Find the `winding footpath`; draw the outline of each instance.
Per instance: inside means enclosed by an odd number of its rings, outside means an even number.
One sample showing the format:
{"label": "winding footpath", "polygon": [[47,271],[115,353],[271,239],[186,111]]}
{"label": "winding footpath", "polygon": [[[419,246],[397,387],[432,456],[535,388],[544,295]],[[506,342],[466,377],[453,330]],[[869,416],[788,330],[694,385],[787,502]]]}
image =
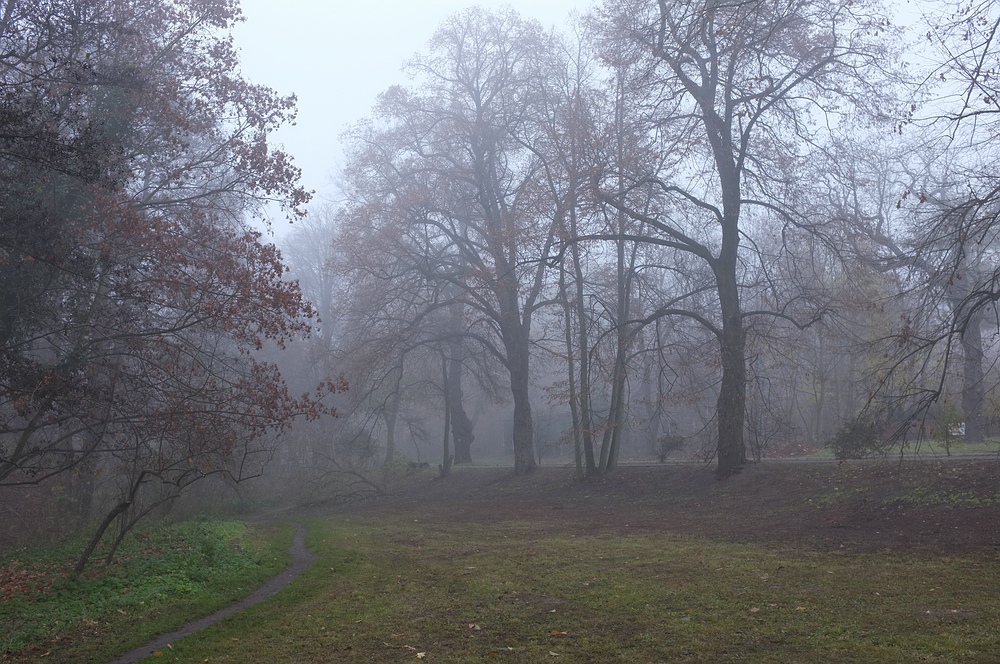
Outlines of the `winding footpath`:
{"label": "winding footpath", "polygon": [[311,565],[315,558],[308,550],[305,543],[306,529],[302,524],[296,523],[296,532],[289,550],[293,561],[284,571],[272,578],[252,594],[216,612],[188,624],[176,631],[162,635],[149,643],[133,650],[113,660],[110,664],[132,664],[174,643],[187,636],[216,623],[231,615],[238,613],[269,598],[287,586]]}

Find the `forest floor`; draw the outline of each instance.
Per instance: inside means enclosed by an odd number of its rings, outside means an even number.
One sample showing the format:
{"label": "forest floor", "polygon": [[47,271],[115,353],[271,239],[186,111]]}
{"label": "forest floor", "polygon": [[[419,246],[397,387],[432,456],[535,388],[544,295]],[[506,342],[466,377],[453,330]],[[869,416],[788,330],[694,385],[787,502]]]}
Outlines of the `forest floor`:
{"label": "forest floor", "polygon": [[584,534],[660,532],[693,535],[730,542],[751,542],[856,552],[933,550],[938,553],[1000,553],[1000,459],[993,459],[855,460],[840,463],[767,461],[748,465],[742,473],[725,481],[715,481],[712,467],[685,465],[621,466],[608,476],[578,481],[569,467],[541,467],[525,477],[514,477],[509,469],[468,466],[453,468],[449,478],[439,479],[428,469],[393,488],[389,495],[336,508],[334,512],[403,514],[418,509],[427,519],[434,515],[453,522],[481,522],[500,519],[543,522],[556,529]]}

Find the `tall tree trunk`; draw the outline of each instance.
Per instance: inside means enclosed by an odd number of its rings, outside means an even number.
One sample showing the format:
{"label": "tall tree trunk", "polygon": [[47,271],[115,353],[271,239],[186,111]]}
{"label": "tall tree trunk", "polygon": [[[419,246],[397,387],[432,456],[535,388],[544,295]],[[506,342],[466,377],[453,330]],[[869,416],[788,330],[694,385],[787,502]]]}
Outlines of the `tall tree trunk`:
{"label": "tall tree trunk", "polygon": [[[739,178],[734,168],[724,171],[720,170],[725,212],[722,226],[723,238],[715,273],[720,302],[722,325],[719,338],[722,374],[717,407],[718,429],[717,465],[716,475],[718,479],[725,479],[740,472],[747,461],[744,434],[746,411],[746,371],[745,333],[737,273],[738,266],[740,199]],[[723,159],[720,164],[728,165]]]}
{"label": "tall tree trunk", "polygon": [[965,419],[965,442],[977,444],[985,441],[985,425],[982,409],[984,394],[983,382],[984,376],[982,367],[984,356],[982,344],[982,312],[975,312],[968,320],[960,338],[964,358],[963,375],[962,407]]}
{"label": "tall tree trunk", "polygon": [[[645,405],[646,417],[646,452],[656,455],[661,453],[659,442],[661,423],[663,416],[661,374],[659,367],[650,362],[644,366],[642,373],[643,401]],[[660,338],[660,323],[658,319],[655,323],[655,331],[657,342]],[[656,368],[656,395],[654,396],[652,372]],[[648,349],[643,341],[644,337],[640,335],[643,351]]]}
{"label": "tall tree trunk", "polygon": [[449,362],[448,385],[451,420],[452,440],[455,464],[472,464],[471,447],[474,440],[473,425],[464,408],[463,402],[464,398],[462,384],[464,353],[464,348],[460,340],[449,344],[451,355]]}
{"label": "tall tree trunk", "polygon": [[708,86],[702,91],[708,93],[698,101],[705,111],[704,120],[713,152],[718,173],[722,205],[721,231],[722,239],[719,255],[714,264],[713,269],[719,296],[722,325],[719,335],[722,376],[717,406],[718,430],[717,465],[716,475],[718,479],[725,479],[740,472],[747,461],[744,434],[746,411],[746,375],[745,333],[738,275],[742,193],[740,170],[734,160],[735,153],[730,126],[714,112],[714,87]]}
{"label": "tall tree trunk", "polygon": [[616,467],[621,437],[621,432],[624,425],[624,399],[626,372],[625,367],[625,351],[624,344],[619,341],[612,378],[613,383],[610,409],[602,442],[600,462],[600,472],[609,472]]}
{"label": "tall tree trunk", "polygon": [[384,412],[384,417],[386,425],[386,449],[385,462],[387,465],[392,462],[395,456],[395,432],[398,415],[399,404],[401,398],[400,389],[403,372],[403,357],[401,356],[396,367],[393,369],[394,375],[392,381],[392,392],[387,397]]}
{"label": "tall tree trunk", "polygon": [[568,395],[571,417],[575,467],[577,476],[581,478],[585,476],[585,471],[583,463],[583,454],[581,430],[576,380],[575,361],[575,351],[573,342],[572,311],[566,284],[566,270],[565,259],[560,263],[559,282],[559,288],[560,298],[563,305],[565,345],[566,349],[568,384]]}
{"label": "tall tree trunk", "polygon": [[[638,245],[634,243],[630,259],[626,265],[626,242],[624,238],[627,220],[625,213],[619,209],[615,219],[615,230],[618,236],[616,242],[616,265],[615,356],[612,374],[612,394],[609,412],[603,437],[599,469],[603,472],[609,472],[616,467],[618,458],[624,421],[628,342],[627,322],[631,295],[631,277]],[[627,132],[625,126],[625,80],[619,69],[617,79],[617,98],[615,106],[615,127],[616,159],[618,167],[618,200],[625,200],[626,194],[625,149]]]}
{"label": "tall tree trunk", "polygon": [[600,472],[609,472],[616,466],[621,437],[621,431],[624,421],[626,369],[628,300],[630,296],[629,280],[625,263],[625,241],[621,236],[624,232],[624,214],[618,213],[617,226],[619,237],[617,241],[617,271],[615,324],[616,328],[614,365],[612,372],[612,393],[608,416],[602,442],[600,462]]}
{"label": "tall tree trunk", "polygon": [[507,369],[510,377],[511,393],[514,407],[512,432],[515,474],[524,474],[533,471],[537,466],[534,447],[534,435],[530,399],[530,312],[525,311],[523,322],[520,315],[518,285],[506,256],[501,255],[497,266],[503,270],[497,289],[501,317],[500,330],[505,352]]}
{"label": "tall tree trunk", "polygon": [[813,445],[820,445],[824,435],[824,415],[826,391],[827,373],[824,340],[821,330],[817,330],[815,337],[816,344],[814,358],[815,357],[813,383],[814,405],[813,421],[811,429],[811,437]]}
{"label": "tall tree trunk", "polygon": [[719,479],[724,479],[740,472],[746,461],[744,434],[746,403],[746,377],[745,338],[735,277],[720,284],[720,292],[722,296],[723,324],[720,340],[722,371],[721,384],[717,404],[718,432],[718,445],[717,449],[718,463],[716,475]]}
{"label": "tall tree trunk", "polygon": [[529,392],[528,353],[526,345],[522,348],[520,344],[513,353],[508,353],[511,363],[511,388],[514,405],[513,420],[513,441],[515,461],[515,473],[520,475],[533,471],[537,465],[534,454],[534,436]]}
{"label": "tall tree trunk", "polygon": [[451,404],[448,386],[449,382],[448,377],[448,359],[443,350],[441,354],[442,368],[442,389],[444,401],[444,420],[443,451],[442,464],[439,465],[439,473],[440,477],[447,477],[450,473],[450,469],[452,465],[453,457],[450,452],[449,445],[449,438],[451,427]]}
{"label": "tall tree trunk", "polygon": [[983,351],[982,330],[983,314],[981,310],[968,312],[971,284],[982,282],[983,278],[977,261],[963,254],[957,267],[958,275],[963,278],[953,279],[950,288],[950,301],[953,314],[959,325],[959,339],[963,356],[963,379],[961,405],[965,422],[965,441],[972,443],[982,443],[985,438],[985,424],[982,412],[984,393]]}
{"label": "tall tree trunk", "polygon": [[[586,305],[583,270],[580,258],[579,243],[573,242],[570,247],[574,265],[576,291],[575,304],[577,309],[579,361],[579,398],[580,421],[587,477],[598,474],[598,469],[593,437],[593,418],[590,399],[591,390],[588,323],[589,318]],[[575,210],[570,210],[571,235],[576,238],[578,234]]]}

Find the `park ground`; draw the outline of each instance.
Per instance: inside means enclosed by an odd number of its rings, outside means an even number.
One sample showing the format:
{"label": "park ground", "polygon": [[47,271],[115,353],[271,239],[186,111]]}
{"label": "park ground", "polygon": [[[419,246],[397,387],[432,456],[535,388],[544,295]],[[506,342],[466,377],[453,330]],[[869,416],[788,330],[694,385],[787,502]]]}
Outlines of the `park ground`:
{"label": "park ground", "polygon": [[[153,654],[149,662],[505,661],[510,662],[999,662],[1000,654],[1000,463],[997,459],[761,463],[722,483],[713,479],[711,467],[680,465],[623,467],[605,478],[577,481],[571,468],[543,468],[523,478],[500,468],[458,467],[444,480],[428,469],[399,480],[386,494],[358,502],[310,507],[291,516],[309,527],[308,545],[319,560],[280,595]],[[87,627],[4,657],[12,661],[82,661],[111,641],[95,618]]]}

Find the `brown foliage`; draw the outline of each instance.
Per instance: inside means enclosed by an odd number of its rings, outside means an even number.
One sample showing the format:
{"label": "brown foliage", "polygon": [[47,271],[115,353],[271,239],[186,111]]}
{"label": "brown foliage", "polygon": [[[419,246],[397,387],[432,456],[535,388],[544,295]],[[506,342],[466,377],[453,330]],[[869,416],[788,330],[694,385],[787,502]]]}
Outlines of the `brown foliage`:
{"label": "brown foliage", "polygon": [[298,169],[268,142],[269,133],[294,117],[294,100],[242,79],[228,29],[241,18],[235,0],[74,0],[70,2],[5,3],[0,33],[0,238],[0,464],[0,484],[31,484],[79,465],[119,478],[124,495],[135,496],[134,486],[156,480],[177,490],[207,473],[228,472],[239,478],[270,455],[262,437],[301,415],[317,415],[323,394],[345,387],[331,383],[298,398],[290,395],[278,370],[253,356],[267,343],[279,345],[308,333],[311,311],[285,273],[280,254],[247,220],[268,201],[276,201],[294,219],[310,195],[297,185]]}

